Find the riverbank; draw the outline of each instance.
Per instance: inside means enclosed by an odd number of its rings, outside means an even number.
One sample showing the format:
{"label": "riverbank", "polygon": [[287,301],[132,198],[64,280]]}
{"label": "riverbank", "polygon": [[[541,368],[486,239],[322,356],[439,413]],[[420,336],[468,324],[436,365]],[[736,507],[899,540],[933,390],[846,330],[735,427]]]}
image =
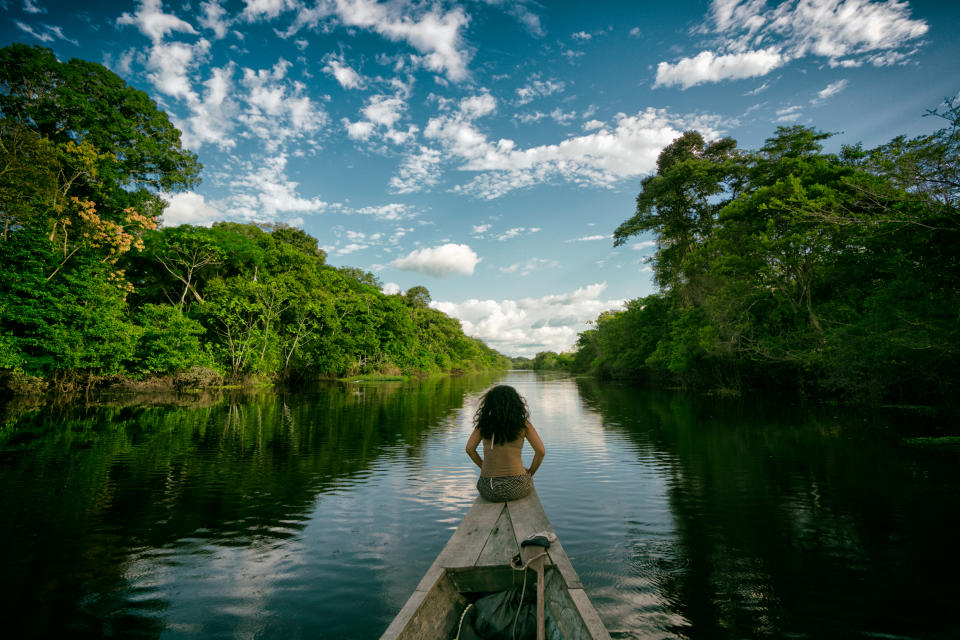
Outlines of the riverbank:
{"label": "riverbank", "polygon": [[126,375],[100,375],[71,372],[60,372],[53,377],[45,378],[12,371],[0,371],[0,397],[39,396],[52,394],[117,393],[150,393],[187,392],[201,390],[250,390],[272,386],[282,383],[291,383],[294,387],[307,381],[320,380],[347,382],[402,382],[437,377],[458,376],[496,372],[501,369],[485,369],[470,371],[459,368],[441,371],[415,371],[405,372],[393,371],[342,376],[330,374],[302,375],[294,380],[263,374],[232,378],[210,368],[202,367],[193,367],[186,370],[167,374],[138,377]]}

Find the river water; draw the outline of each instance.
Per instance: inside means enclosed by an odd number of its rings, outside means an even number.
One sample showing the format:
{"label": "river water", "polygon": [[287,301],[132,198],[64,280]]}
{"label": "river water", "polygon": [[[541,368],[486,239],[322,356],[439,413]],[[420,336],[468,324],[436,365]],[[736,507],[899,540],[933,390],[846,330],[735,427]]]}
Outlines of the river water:
{"label": "river water", "polygon": [[0,603],[5,637],[242,638],[376,638],[386,628],[475,498],[476,471],[463,451],[478,397],[493,381],[512,384],[525,396],[548,453],[536,480],[542,503],[599,613],[615,638],[959,638],[960,467],[956,454],[916,450],[903,446],[883,418],[761,401],[692,396],[536,372],[511,372],[497,378],[446,378],[407,383],[321,384],[307,391],[109,400],[60,406],[7,408],[0,436]]}

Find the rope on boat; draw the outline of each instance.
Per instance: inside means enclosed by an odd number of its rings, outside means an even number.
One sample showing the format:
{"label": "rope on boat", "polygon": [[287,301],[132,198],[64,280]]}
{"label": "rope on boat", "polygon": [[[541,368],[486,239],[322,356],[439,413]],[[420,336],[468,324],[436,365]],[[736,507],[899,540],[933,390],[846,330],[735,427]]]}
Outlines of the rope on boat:
{"label": "rope on boat", "polygon": [[464,610],[460,617],[460,620],[458,626],[457,633],[454,640],[459,640],[462,629],[462,625],[466,615],[469,610],[473,605],[471,602]]}
{"label": "rope on boat", "polygon": [[[515,639],[515,630],[525,593],[527,578],[527,568],[535,561],[545,556],[549,555],[546,550],[538,555],[531,558],[524,564],[516,566],[511,561],[510,565],[513,570],[524,572],[524,580],[521,591],[521,595],[514,621],[512,629],[511,637]],[[466,614],[473,605],[473,603],[469,603],[462,613],[458,625],[457,634],[453,640],[459,640],[462,631],[462,627]]]}
{"label": "rope on boat", "polygon": [[512,628],[511,636],[512,640],[515,640],[515,630],[516,626],[522,606],[526,585],[528,575],[526,570],[533,562],[547,556],[549,552],[545,551],[540,554],[531,558],[525,563],[518,567],[514,566],[511,562],[511,566],[515,571],[524,571],[524,581],[522,586],[520,599]]}

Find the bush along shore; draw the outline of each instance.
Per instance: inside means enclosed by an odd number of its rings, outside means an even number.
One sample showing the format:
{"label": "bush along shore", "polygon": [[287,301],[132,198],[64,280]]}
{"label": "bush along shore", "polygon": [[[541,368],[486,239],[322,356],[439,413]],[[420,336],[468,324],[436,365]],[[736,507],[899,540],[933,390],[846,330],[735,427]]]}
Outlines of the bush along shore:
{"label": "bush along shore", "polygon": [[195,155],[181,146],[180,133],[153,101],[101,65],[76,59],[61,63],[48,49],[17,44],[0,49],[0,133],[3,172],[0,176],[0,387],[17,394],[110,387],[140,390],[268,383],[280,380],[367,375],[393,377],[506,368],[510,361],[479,341],[464,335],[458,321],[431,307],[427,288],[414,286],[404,294],[386,295],[374,275],[355,268],[329,266],[316,238],[299,229],[279,224],[218,223],[211,227],[161,226],[165,201],[159,196],[196,187],[202,169]]}

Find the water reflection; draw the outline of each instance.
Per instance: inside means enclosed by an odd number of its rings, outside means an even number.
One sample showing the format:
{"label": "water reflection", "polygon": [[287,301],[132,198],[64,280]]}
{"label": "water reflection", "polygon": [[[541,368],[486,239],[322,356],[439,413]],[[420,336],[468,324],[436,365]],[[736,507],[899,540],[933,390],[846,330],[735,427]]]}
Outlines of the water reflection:
{"label": "water reflection", "polygon": [[[6,637],[376,638],[404,602],[474,499],[476,470],[463,451],[477,400],[493,379],[446,379],[404,384],[325,385],[299,392],[119,400],[90,405],[7,407],[0,435],[0,559],[5,570],[0,595]],[[512,372],[504,378],[525,396],[548,455],[535,480],[542,502],[604,621],[617,638],[960,637],[952,611],[960,591],[955,582],[960,562],[951,551],[960,520],[960,478],[954,458],[907,450],[859,418],[751,402],[692,397],[537,372]]]}
{"label": "water reflection", "polygon": [[[378,483],[418,467],[426,441],[461,407],[465,391],[487,386],[487,379],[445,378],[406,384],[326,385],[312,393],[210,396],[188,401],[77,406],[15,408],[0,435],[0,539],[4,540],[0,557],[5,573],[0,599],[14,624],[11,637],[82,636],[155,637],[159,635],[254,636],[266,628],[281,638],[290,612],[297,630],[328,630],[350,600],[350,591],[366,591],[382,569],[386,532],[374,498],[362,503],[354,500],[375,477]],[[337,574],[337,597],[325,604],[314,583]],[[359,566],[345,572],[344,559]]]}
{"label": "water reflection", "polygon": [[839,637],[889,637],[934,638],[958,637],[959,626],[950,612],[959,592],[955,580],[960,563],[951,552],[958,525],[958,476],[954,460],[920,458],[888,442],[877,429],[842,422],[845,418],[771,406],[653,393],[582,381],[578,385],[587,405],[602,413],[610,432],[624,435],[637,450],[638,456],[668,473],[666,489],[674,519],[673,540],[662,545],[662,536],[638,526],[629,530],[635,570],[650,579],[668,611],[681,617],[644,627],[688,638]]}

